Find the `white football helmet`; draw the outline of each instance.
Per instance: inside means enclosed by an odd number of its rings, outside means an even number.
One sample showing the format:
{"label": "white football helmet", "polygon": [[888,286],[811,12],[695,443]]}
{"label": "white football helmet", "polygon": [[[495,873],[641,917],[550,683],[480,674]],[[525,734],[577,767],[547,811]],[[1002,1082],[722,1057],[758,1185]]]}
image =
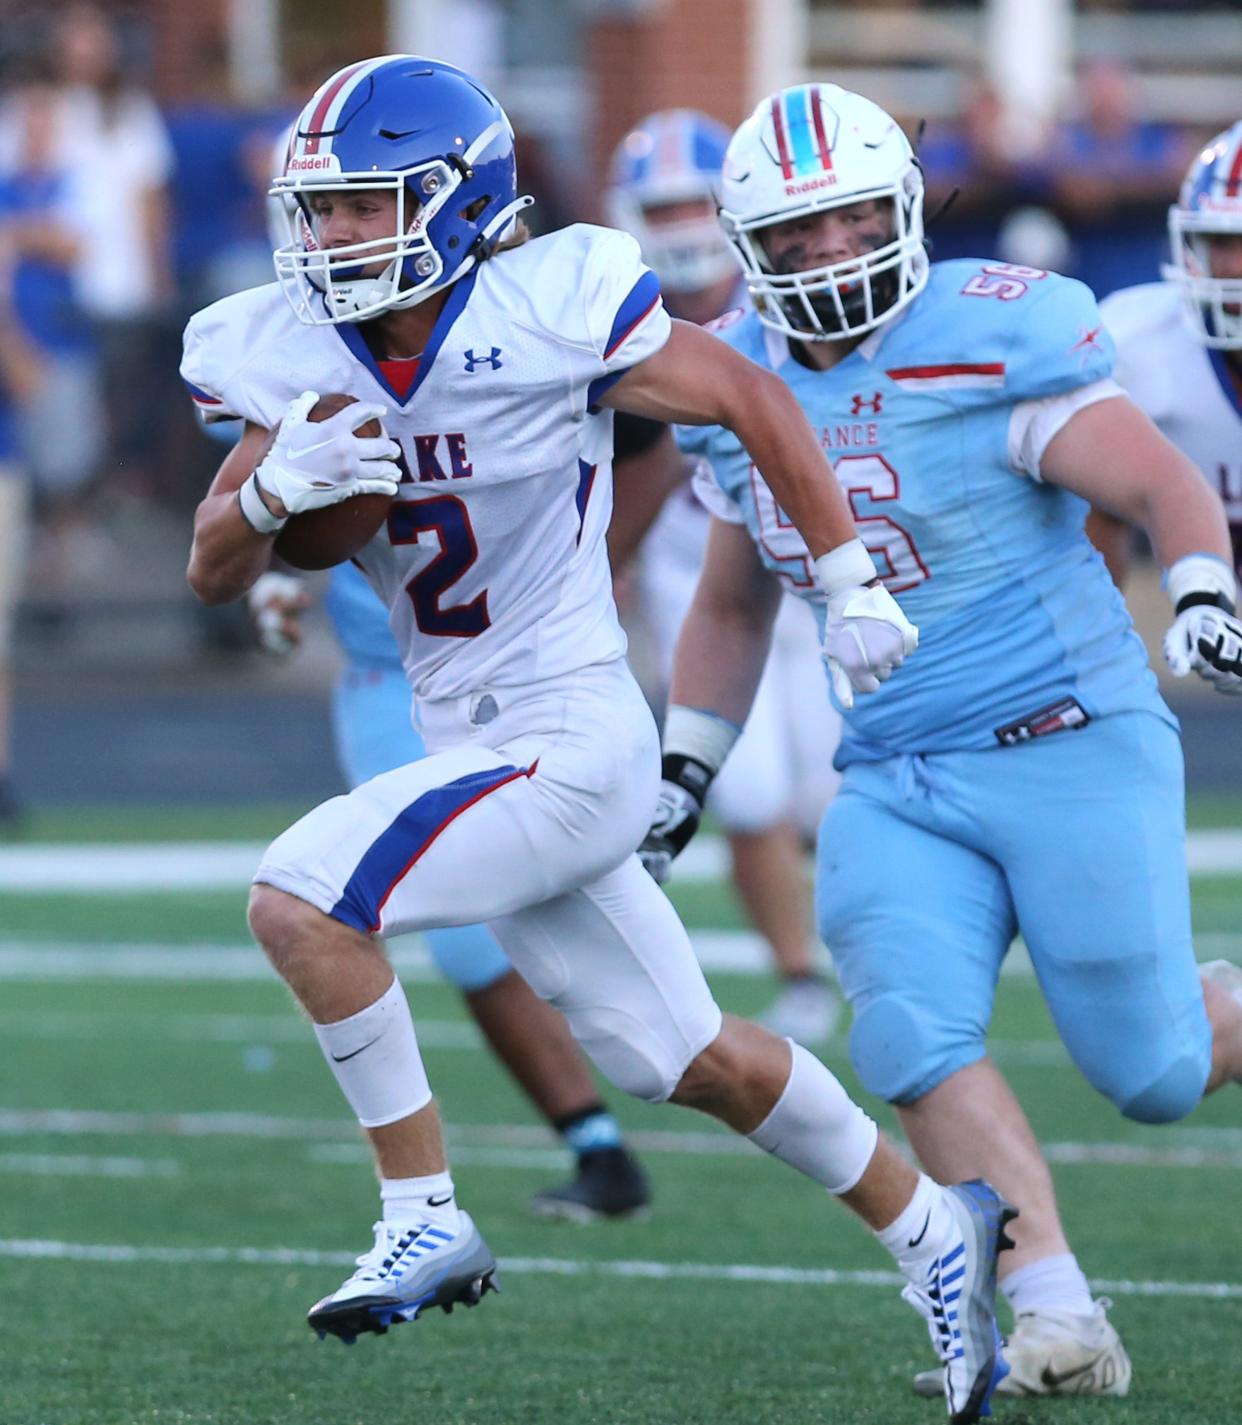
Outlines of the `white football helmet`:
{"label": "white football helmet", "polygon": [[[624,137],[613,154],[604,201],[608,223],[631,233],[639,242],[645,260],[668,292],[701,292],[737,270],[733,255],[716,219],[721,169],[730,131],[705,114],[687,108],[653,112]],[[674,222],[652,221],[659,209],[697,200],[703,214]]]}
{"label": "white football helmet", "polygon": [[1206,346],[1218,349],[1242,350],[1242,278],[1212,276],[1208,240],[1210,236],[1242,235],[1242,120],[1212,139],[1193,161],[1168,217],[1172,262],[1162,269],[1162,275],[1178,287],[1194,329]]}
{"label": "white football helmet", "polygon": [[[833,84],[808,84],[786,89],[762,101],[736,132],[725,155],[720,219],[740,258],[757,311],[764,324],[801,341],[830,341],[860,335],[889,319],[908,304],[926,284],[930,268],[923,233],[923,177],[910,145],[897,123],[873,102]],[[866,200],[892,203],[893,239],[876,249],[849,260],[787,275],[774,272],[763,242],[763,230],[780,222]]]}

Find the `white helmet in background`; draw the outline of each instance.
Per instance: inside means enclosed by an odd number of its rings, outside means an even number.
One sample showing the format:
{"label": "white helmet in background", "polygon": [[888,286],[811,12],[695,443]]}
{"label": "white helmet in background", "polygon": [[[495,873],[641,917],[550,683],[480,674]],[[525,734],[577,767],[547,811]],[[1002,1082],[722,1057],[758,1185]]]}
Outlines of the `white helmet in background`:
{"label": "white helmet in background", "polygon": [[1193,161],[1181,187],[1178,200],[1169,210],[1169,231],[1173,262],[1163,268],[1162,275],[1179,289],[1192,324],[1202,343],[1213,349],[1242,350],[1242,279],[1213,277],[1211,270],[1209,238],[1242,235],[1242,121],[1237,122],[1208,143]]}
{"label": "white helmet in background", "polygon": [[[833,84],[806,84],[786,89],[762,101],[735,134],[726,153],[721,190],[721,221],[742,262],[751,294],[763,323],[798,340],[838,340],[868,332],[904,308],[926,284],[930,268],[923,233],[923,177],[910,145],[897,123],[873,102]],[[858,257],[797,273],[776,274],[764,247],[763,230],[772,225],[866,200],[892,205],[892,240]]]}
{"label": "white helmet in background", "polygon": [[[653,112],[626,135],[613,153],[604,200],[608,222],[637,238],[645,260],[669,293],[703,291],[737,270],[735,260],[716,218],[722,162],[729,139],[729,129],[707,115],[689,108]],[[680,205],[697,205],[700,211],[671,221],[656,221],[660,208],[670,212]]]}

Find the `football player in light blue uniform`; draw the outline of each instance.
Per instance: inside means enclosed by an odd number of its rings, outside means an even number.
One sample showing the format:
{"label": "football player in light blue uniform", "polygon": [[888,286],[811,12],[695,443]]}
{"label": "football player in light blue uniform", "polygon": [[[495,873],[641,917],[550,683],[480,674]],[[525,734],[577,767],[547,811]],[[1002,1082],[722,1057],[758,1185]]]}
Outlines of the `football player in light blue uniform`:
{"label": "football player in light blue uniform", "polygon": [[[785,380],[822,438],[883,581],[922,631],[918,653],[865,701],[834,680],[846,725],[837,760],[844,782],[821,830],[817,893],[819,924],[855,1013],[850,1052],[865,1087],[895,1104],[919,1157],[937,1177],[985,1175],[1022,1206],[1017,1249],[1000,1268],[1019,1322],[1007,1350],[1015,1393],[1126,1393],[1130,1363],[1065,1243],[1049,1174],[1018,1105],[986,1056],[986,1036],[1000,964],[1020,927],[1056,1025],[1079,1068],[1130,1118],[1153,1123],[1181,1118],[1210,1090],[1242,1073],[1242,1006],[1217,984],[1200,981],[1191,940],[1179,737],[1121,599],[1082,529],[1089,500],[1145,527],[1164,568],[1185,664],[1226,690],[1235,585],[1221,506],[1200,476],[1111,381],[1113,348],[1088,289],[1050,272],[981,260],[929,264],[922,229],[922,174],[895,121],[868,101],[831,85],[805,85],[766,99],[733,138],[726,160],[721,218],[745,268],[756,309],[722,333],[726,342]],[[695,828],[704,790],[744,718],[781,586],[801,592],[824,618],[801,540],[736,442],[721,429],[684,432],[684,448],[708,459],[704,492],[716,516],[703,575],[681,639],[664,740],[664,792],[646,852],[656,866],[683,847]]]}
{"label": "football player in light blue uniform", "polygon": [[[571,1180],[536,1192],[531,1203],[535,1215],[581,1221],[628,1216],[647,1207],[652,1196],[645,1172],[624,1143],[618,1121],[606,1107],[562,1017],[539,1000],[519,976],[492,933],[483,925],[429,929],[423,936],[440,973],[461,990],[467,1006],[498,1057],[574,1154],[577,1168]],[[331,571],[324,605],[347,663],[334,685],[331,710],[338,765],[351,788],[426,754],[421,736],[411,725],[409,687],[383,606],[356,566],[344,563]],[[261,642],[271,652],[285,653],[300,639],[299,617],[309,602],[301,580],[271,572],[254,585],[250,601]]]}

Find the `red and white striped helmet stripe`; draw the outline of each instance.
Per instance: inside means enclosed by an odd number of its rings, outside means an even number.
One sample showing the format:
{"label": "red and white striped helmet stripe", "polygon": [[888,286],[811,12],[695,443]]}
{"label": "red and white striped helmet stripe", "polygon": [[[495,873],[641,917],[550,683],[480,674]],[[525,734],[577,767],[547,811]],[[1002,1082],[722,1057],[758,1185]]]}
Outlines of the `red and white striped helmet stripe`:
{"label": "red and white striped helmet stripe", "polygon": [[388,55],[350,65],[334,74],[315,94],[300,114],[291,139],[289,158],[332,153],[333,132],[338,125],[340,116],[359,85],[378,69],[399,56]]}

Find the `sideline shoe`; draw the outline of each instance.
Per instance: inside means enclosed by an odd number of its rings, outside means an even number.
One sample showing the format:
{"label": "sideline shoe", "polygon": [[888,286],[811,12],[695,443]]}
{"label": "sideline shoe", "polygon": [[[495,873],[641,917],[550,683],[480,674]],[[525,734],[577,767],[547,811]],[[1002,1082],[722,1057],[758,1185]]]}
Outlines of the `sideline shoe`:
{"label": "sideline shoe", "polygon": [[651,1201],[651,1190],[646,1174],[635,1158],[622,1146],[587,1151],[579,1158],[575,1177],[561,1186],[542,1190],[533,1197],[530,1210],[537,1218],[571,1220],[583,1224],[606,1218],[620,1219],[641,1214]]}
{"label": "sideline shoe", "polygon": [[[1077,1395],[1126,1397],[1131,1379],[1131,1363],[1122,1341],[1105,1314],[1111,1303],[1105,1298],[1098,1301],[1090,1314],[1059,1311],[1028,1311],[1017,1315],[1014,1330],[1002,1349],[1011,1371],[996,1389],[999,1396],[1054,1396]],[[943,1388],[941,1370],[920,1372],[913,1383],[917,1395],[937,1396]]]}
{"label": "sideline shoe", "polygon": [[989,1184],[977,1179],[944,1189],[961,1233],[956,1243],[932,1263],[922,1283],[907,1283],[901,1294],[925,1317],[934,1347],[944,1366],[939,1373],[951,1425],[970,1425],[989,1412],[992,1394],[1007,1372],[995,1316],[996,1262],[999,1251],[1013,1245],[1003,1229],[1018,1214]]}
{"label": "sideline shoe", "polygon": [[822,1043],[831,1037],[841,1013],[841,999],[830,985],[815,975],[789,981],[769,1006],[757,1019],[761,1025],[782,1038],[789,1038],[806,1047]]}
{"label": "sideline shoe", "polygon": [[308,1314],[308,1324],[322,1339],[330,1333],[350,1345],[363,1333],[385,1334],[391,1325],[416,1319],[424,1307],[439,1306],[448,1313],[456,1303],[474,1307],[488,1290],[498,1290],[495,1260],[469,1216],[463,1212],[456,1233],[424,1224],[403,1228],[382,1222],[374,1223],[375,1247],[357,1259],[358,1269],[341,1287],[315,1304]]}

